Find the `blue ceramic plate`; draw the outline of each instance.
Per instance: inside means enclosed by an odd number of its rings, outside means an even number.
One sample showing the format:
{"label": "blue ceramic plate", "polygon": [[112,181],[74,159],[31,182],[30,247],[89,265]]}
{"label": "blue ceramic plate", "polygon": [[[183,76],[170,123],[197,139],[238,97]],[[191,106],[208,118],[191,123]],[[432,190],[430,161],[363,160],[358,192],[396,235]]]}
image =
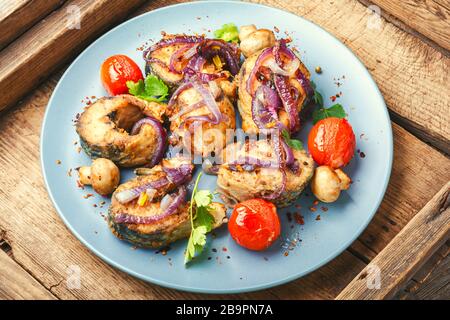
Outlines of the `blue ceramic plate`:
{"label": "blue ceramic plate", "polygon": [[[82,53],[67,70],[56,87],[48,105],[44,119],[41,141],[41,154],[43,171],[49,194],[60,216],[71,231],[93,252],[110,264],[141,279],[164,286],[183,290],[210,293],[234,293],[263,289],[291,281],[311,272],[333,259],[349,246],[367,226],[380,204],[390,176],[393,150],[392,135],[389,117],[383,98],[373,80],[364,66],[353,53],[334,37],[316,25],[295,15],[274,8],[242,2],[209,1],[182,4],[159,9],[127,21],[101,37]],[[349,190],[343,193],[338,201],[327,206],[326,212],[318,204],[316,213],[309,210],[314,200],[308,188],[299,200],[297,207],[279,210],[282,226],[281,239],[265,252],[252,252],[239,247],[230,237],[225,226],[217,231],[214,239],[210,238],[204,254],[186,269],[183,263],[183,253],[187,241],[179,241],[173,245],[166,255],[143,249],[132,250],[131,245],[118,239],[111,234],[103,217],[107,211],[109,200],[96,195],[84,199],[86,193],[95,193],[89,188],[82,190],[76,186],[77,174],[67,175],[70,169],[89,164],[91,160],[73,144],[78,138],[74,126],[75,115],[82,111],[88,97],[106,95],[99,78],[99,66],[108,56],[125,53],[144,67],[141,51],[137,50],[149,39],[160,39],[162,30],[168,33],[209,33],[228,21],[239,25],[255,24],[259,27],[273,29],[275,25],[279,30],[278,37],[285,37],[287,32],[300,52],[328,106],[332,104],[329,97],[342,92],[337,101],[345,107],[357,138],[357,148],[365,154],[364,158],[356,155],[346,170],[354,182]],[[299,212],[304,216],[304,226],[289,220],[286,212]],[[203,176],[200,188],[215,189],[215,177]],[[283,248],[283,243],[295,238],[300,239],[293,250]],[[305,141],[312,124],[308,121],[303,126],[300,138]],[[122,170],[122,181],[129,179],[134,173]],[[314,72],[315,66],[321,66],[323,72],[320,76]]]}

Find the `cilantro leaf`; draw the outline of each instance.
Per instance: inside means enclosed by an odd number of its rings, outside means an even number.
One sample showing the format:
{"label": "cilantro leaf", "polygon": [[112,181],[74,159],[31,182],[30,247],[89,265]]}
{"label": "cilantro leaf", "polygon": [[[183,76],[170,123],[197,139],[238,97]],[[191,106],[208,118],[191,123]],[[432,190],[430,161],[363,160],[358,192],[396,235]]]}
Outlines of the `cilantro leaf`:
{"label": "cilantro leaf", "polygon": [[215,30],[214,33],[215,38],[221,39],[227,42],[233,42],[237,43],[239,40],[239,33],[238,29],[236,25],[232,23],[227,23],[229,24],[224,24],[221,29]]}
{"label": "cilantro leaf", "polygon": [[324,108],[316,109],[313,113],[313,122],[314,124],[321,120],[329,117],[344,118],[347,116],[346,112],[341,104],[336,104],[328,108]]}
{"label": "cilantro leaf", "polygon": [[298,150],[303,150],[303,143],[299,140],[295,139],[291,139],[289,132],[285,129],[283,130],[282,131],[282,136],[287,145],[293,149]]}
{"label": "cilantro leaf", "polygon": [[166,100],[168,95],[168,88],[166,84],[160,79],[154,75],[148,75],[144,81],[140,79],[138,82],[128,81],[127,80],[126,84],[129,90],[129,93],[139,98],[144,99],[148,101],[152,101],[159,102]]}
{"label": "cilantro leaf", "polygon": [[194,221],[196,226],[202,226],[206,227],[207,232],[211,231],[215,221],[214,218],[209,212],[207,207],[198,207],[197,210],[196,216]]}
{"label": "cilantro leaf", "polygon": [[126,82],[126,84],[129,90],[129,93],[135,96],[143,95],[145,92],[145,87],[144,82],[142,79],[137,82],[129,81]]}
{"label": "cilantro leaf", "polygon": [[213,197],[212,193],[208,190],[200,190],[195,194],[194,198],[196,205],[200,207],[207,207],[211,202]]}
{"label": "cilantro leaf", "polygon": [[[212,203],[213,194],[208,190],[201,190],[197,191],[199,181],[201,177],[202,173],[200,173],[196,180],[192,193],[189,211],[191,222],[191,232],[185,255],[184,263],[186,264],[193,259],[196,255],[201,253],[206,243],[206,234],[211,231],[214,223],[214,217],[209,213],[210,207],[208,206]],[[194,202],[195,204],[195,215],[194,212]]]}

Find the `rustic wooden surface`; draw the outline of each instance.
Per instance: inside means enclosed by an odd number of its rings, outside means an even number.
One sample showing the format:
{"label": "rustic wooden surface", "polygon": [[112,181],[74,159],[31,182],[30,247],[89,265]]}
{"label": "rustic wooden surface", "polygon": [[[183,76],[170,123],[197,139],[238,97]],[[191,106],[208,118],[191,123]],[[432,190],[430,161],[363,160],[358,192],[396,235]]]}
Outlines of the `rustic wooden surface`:
{"label": "rustic wooden surface", "polygon": [[[409,280],[437,249],[443,245],[450,235],[450,181],[429,201],[421,211],[414,216],[411,220],[399,233],[359,274],[338,296],[337,299],[375,299],[392,298],[405,283]],[[367,286],[368,277],[374,275],[375,270],[384,270],[389,272],[380,272],[379,280],[381,283],[380,288],[376,290]]]}
{"label": "rustic wooden surface", "polygon": [[[11,105],[31,90],[36,84],[58,68],[64,63],[75,57],[79,50],[86,45],[108,27],[119,22],[140,5],[145,0],[69,0],[61,8],[50,15],[43,21],[37,24],[17,40],[0,52],[0,87],[2,87],[2,95],[0,95],[0,111]],[[72,24],[68,12],[75,12],[72,8],[77,8],[79,12],[80,23],[84,28],[76,29],[76,23]]]}
{"label": "rustic wooden surface", "polygon": [[[265,0],[260,2],[296,13],[318,24],[336,36],[354,51],[366,65],[382,91],[393,117],[394,149],[393,171],[386,195],[371,224],[353,245],[337,258],[322,268],[303,278],[282,286],[253,293],[224,296],[213,296],[180,292],[145,283],[112,268],[89,252],[65,227],[52,206],[43,183],[39,160],[39,135],[46,104],[63,70],[59,71],[37,87],[37,80],[26,85],[30,88],[36,86],[24,100],[0,115],[0,189],[0,240],[7,244],[9,255],[15,269],[24,271],[51,295],[60,299],[117,298],[155,299],[162,298],[177,299],[181,298],[318,299],[333,299],[377,256],[450,179],[450,162],[445,154],[449,147],[449,114],[448,79],[449,61],[444,48],[439,48],[382,17],[379,29],[367,29],[367,22],[373,15],[363,3],[356,0],[342,0],[329,2],[300,0],[295,2],[290,1]],[[432,284],[442,281],[442,276],[449,273],[446,253],[439,251],[434,256],[440,263],[431,271],[418,271],[426,274],[425,279],[414,278],[404,286],[415,296],[406,293],[398,298],[445,296],[447,288],[444,284],[437,286]],[[81,289],[69,289],[66,284],[67,270],[73,264],[81,267]],[[146,2],[134,15],[166,5],[183,1],[175,0],[168,1],[156,0]],[[27,38],[28,32],[34,32],[34,26],[5,50],[11,56]],[[0,282],[0,298],[12,298],[11,289]],[[89,41],[79,40],[74,52],[80,51]],[[95,34],[106,27],[95,25],[90,32]],[[17,94],[9,100],[19,99]],[[22,68],[20,63],[12,68]],[[58,37],[67,37],[61,32]],[[9,86],[8,93],[15,89]],[[446,255],[439,261],[439,255]]]}
{"label": "rustic wooden surface", "polygon": [[66,0],[48,0],[44,1],[26,0],[3,0],[0,4],[0,30],[3,30],[0,34],[0,49],[2,49],[28,29],[62,4]]}

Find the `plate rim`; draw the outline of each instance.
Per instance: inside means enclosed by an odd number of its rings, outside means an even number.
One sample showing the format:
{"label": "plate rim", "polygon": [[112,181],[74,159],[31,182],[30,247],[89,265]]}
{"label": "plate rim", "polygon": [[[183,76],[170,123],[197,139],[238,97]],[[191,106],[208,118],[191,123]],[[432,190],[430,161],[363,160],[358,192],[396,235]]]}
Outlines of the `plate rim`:
{"label": "plate rim", "polygon": [[[263,4],[244,2],[233,0],[206,0],[202,1],[186,2],[162,7],[146,12],[123,22],[100,36],[87,47],[74,59],[58,81],[54,89],[48,102],[42,122],[40,137],[40,156],[41,168],[45,185],[49,196],[59,216],[65,225],[80,242],[98,257],[110,265],[126,273],[144,281],[164,287],[189,292],[215,294],[227,294],[251,292],[267,289],[293,281],[302,277],[316,270],[330,262],[345,251],[362,233],[367,227],[378,210],[386,192],[392,171],[393,155],[393,138],[392,127],[388,109],[383,96],[375,81],[363,63],[357,55],[334,35],[325,30],[320,26],[305,18],[288,11]],[[364,74],[371,85],[383,106],[383,115],[388,124],[387,141],[389,154],[387,156],[387,168],[385,176],[383,177],[384,181],[379,198],[375,201],[376,205],[365,221],[353,236],[348,239],[342,247],[331,254],[320,262],[308,269],[277,280],[258,285],[245,286],[238,288],[224,289],[204,288],[167,282],[150,276],[144,275],[109,258],[99,251],[78,233],[66,218],[54,197],[47,178],[48,173],[46,172],[43,152],[44,142],[43,137],[48,121],[49,108],[53,103],[54,97],[62,82],[80,58],[93,46],[99,41],[117,29],[135,20],[147,15],[151,15],[157,12],[185,6],[200,6],[205,3],[230,4],[241,6],[256,7],[267,9],[275,10],[283,14],[287,14],[297,18],[332,37],[341,47],[356,58],[357,62],[363,69]]]}

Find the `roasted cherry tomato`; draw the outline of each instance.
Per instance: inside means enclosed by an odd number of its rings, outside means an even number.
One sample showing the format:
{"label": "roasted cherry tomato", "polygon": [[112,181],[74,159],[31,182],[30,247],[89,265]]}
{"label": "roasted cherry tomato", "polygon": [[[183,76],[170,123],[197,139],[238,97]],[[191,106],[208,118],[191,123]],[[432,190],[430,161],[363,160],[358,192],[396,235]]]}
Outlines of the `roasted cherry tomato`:
{"label": "roasted cherry tomato", "polygon": [[263,199],[252,199],[240,203],[235,206],[232,214],[228,223],[228,229],[233,239],[240,245],[248,249],[260,251],[269,247],[280,235],[280,224],[275,205]]}
{"label": "roasted cherry tomato", "polygon": [[116,95],[128,93],[128,89],[126,83],[127,81],[131,81],[136,82],[143,78],[142,72],[138,66],[133,60],[128,57],[124,55],[114,55],[105,60],[102,65],[100,70],[101,78],[102,83],[107,92],[111,95]]}
{"label": "roasted cherry tomato", "polygon": [[339,168],[347,165],[354,155],[356,142],[354,133],[351,126],[346,119],[332,117],[321,120],[317,122],[309,133],[308,142],[308,148],[315,162],[321,165],[327,165],[333,168]]}

